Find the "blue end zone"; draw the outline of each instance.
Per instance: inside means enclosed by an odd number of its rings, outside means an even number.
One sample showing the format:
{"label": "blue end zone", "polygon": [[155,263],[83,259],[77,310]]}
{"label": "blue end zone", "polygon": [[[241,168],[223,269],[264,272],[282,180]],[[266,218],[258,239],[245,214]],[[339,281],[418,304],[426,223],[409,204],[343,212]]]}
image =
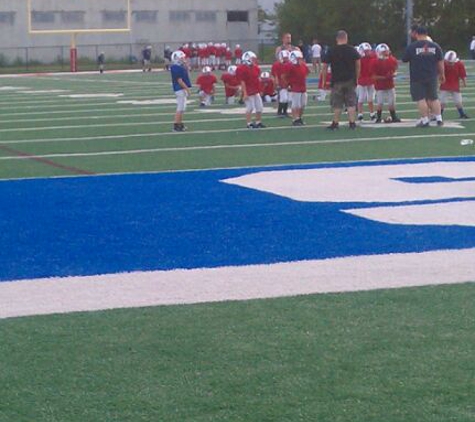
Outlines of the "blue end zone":
{"label": "blue end zone", "polygon": [[[55,276],[88,275],[143,270],[162,270],[270,263],[361,255],[466,248],[475,247],[475,228],[452,226],[405,226],[377,223],[340,212],[344,208],[355,208],[362,204],[308,203],[300,202],[220,182],[220,180],[264,170],[249,169],[50,179],[43,179],[0,182],[0,194],[3,204],[0,213],[0,281]],[[381,165],[381,162],[301,166],[291,168],[309,168],[366,165]],[[411,164],[431,160],[410,160]]]}

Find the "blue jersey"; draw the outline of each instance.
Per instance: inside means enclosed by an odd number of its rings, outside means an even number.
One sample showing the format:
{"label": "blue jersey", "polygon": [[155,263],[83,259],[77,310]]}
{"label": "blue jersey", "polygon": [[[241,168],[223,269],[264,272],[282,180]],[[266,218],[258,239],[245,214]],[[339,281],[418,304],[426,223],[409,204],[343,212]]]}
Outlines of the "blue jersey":
{"label": "blue jersey", "polygon": [[183,89],[178,82],[178,79],[182,79],[184,83],[185,83],[187,87],[191,88],[191,82],[189,77],[188,70],[184,66],[177,64],[173,64],[170,69],[172,79],[173,89],[175,92]]}

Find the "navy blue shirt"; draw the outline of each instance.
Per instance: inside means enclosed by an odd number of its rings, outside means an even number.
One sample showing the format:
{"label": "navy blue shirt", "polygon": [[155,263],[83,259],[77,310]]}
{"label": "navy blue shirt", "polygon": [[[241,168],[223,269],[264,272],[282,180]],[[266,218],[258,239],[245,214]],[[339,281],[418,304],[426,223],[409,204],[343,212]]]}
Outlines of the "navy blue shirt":
{"label": "navy blue shirt", "polygon": [[184,66],[177,64],[173,64],[170,69],[172,79],[173,89],[175,92],[183,89],[182,86],[178,83],[178,79],[182,79],[184,83],[185,83],[187,87],[191,88],[191,82],[189,76],[188,71],[185,66]]}
{"label": "navy blue shirt", "polygon": [[402,59],[403,62],[409,62],[410,66],[410,77],[411,81],[425,81],[437,78],[438,74],[438,62],[443,61],[443,53],[441,47],[436,43],[426,40],[420,40],[412,43],[408,46]]}

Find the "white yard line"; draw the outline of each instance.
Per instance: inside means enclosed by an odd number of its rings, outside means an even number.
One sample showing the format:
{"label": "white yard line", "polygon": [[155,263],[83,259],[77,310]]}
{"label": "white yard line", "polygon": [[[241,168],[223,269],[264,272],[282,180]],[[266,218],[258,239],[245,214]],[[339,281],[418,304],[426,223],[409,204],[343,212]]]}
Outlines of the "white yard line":
{"label": "white yard line", "polygon": [[351,257],[260,265],[184,270],[137,272],[80,277],[55,278],[4,282],[0,282],[0,318],[125,308],[166,305],[203,303],[271,298],[316,294],[350,292],[434,285],[457,284],[475,281],[475,249]]}
{"label": "white yard line", "polygon": [[[35,158],[60,158],[77,157],[108,156],[121,155],[140,154],[162,152],[175,152],[201,150],[230,149],[279,147],[292,146],[318,145],[347,143],[372,142],[394,140],[423,139],[442,136],[439,134],[431,135],[395,136],[387,137],[379,137],[335,139],[326,139],[302,141],[295,141],[260,143],[232,144],[210,145],[175,147],[167,147],[151,148],[128,150],[117,150],[96,152],[78,153],[60,153],[39,155],[35,155]],[[117,139],[135,137],[147,137],[165,135],[162,133],[150,134],[120,135],[107,137],[73,138],[72,139],[64,138],[61,141],[76,141],[80,139],[86,139],[90,140],[101,139]],[[32,158],[27,156],[16,156],[0,156],[0,160],[26,160]],[[443,136],[448,137],[475,136],[475,133],[464,133],[462,134],[449,134]],[[228,132],[245,131],[249,131],[249,129],[235,129]],[[14,143],[18,143],[21,141],[9,141],[0,143],[1,144]],[[192,133],[208,133],[213,131],[198,131]],[[273,129],[281,130],[286,128],[277,127]],[[172,135],[179,135],[179,133]],[[58,139],[52,141],[59,141]]]}
{"label": "white yard line", "polygon": [[[346,143],[369,142],[400,139],[404,140],[409,139],[436,137],[440,137],[440,134],[435,135],[421,135],[393,137],[378,137],[328,140],[293,141],[261,143],[231,144],[173,147],[167,147],[151,148],[128,150],[117,150],[96,152],[80,153],[60,153],[39,155],[35,155],[36,158],[56,158],[79,157],[104,156],[125,155],[164,152],[174,152],[204,150],[227,149],[260,148],[294,146],[301,146],[319,144],[335,144]],[[19,160],[30,159],[30,157],[24,156],[18,156],[6,156],[0,157],[0,160]],[[446,137],[452,136],[461,137],[460,133],[459,134],[443,135]],[[464,133],[463,136],[475,136],[475,133]],[[211,131],[201,131],[193,133],[208,133]],[[249,129],[241,129],[245,132]],[[230,131],[232,132],[237,131],[237,129]],[[274,128],[279,130],[284,128]]]}

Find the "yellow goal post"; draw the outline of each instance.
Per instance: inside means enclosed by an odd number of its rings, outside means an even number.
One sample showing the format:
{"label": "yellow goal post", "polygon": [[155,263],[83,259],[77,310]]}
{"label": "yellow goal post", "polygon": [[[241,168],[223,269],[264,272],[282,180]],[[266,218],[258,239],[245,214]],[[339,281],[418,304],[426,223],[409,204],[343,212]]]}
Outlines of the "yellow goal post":
{"label": "yellow goal post", "polygon": [[131,0],[124,0],[126,7],[126,27],[120,28],[93,28],[85,29],[87,28],[80,29],[76,28],[64,29],[37,29],[33,27],[33,20],[32,18],[34,10],[33,3],[36,0],[27,0],[27,15],[28,33],[31,35],[52,35],[67,34],[71,35],[70,52],[70,68],[71,72],[75,72],[78,70],[77,65],[77,54],[76,37],[80,34],[99,34],[130,33],[131,29],[132,15],[131,4]]}

